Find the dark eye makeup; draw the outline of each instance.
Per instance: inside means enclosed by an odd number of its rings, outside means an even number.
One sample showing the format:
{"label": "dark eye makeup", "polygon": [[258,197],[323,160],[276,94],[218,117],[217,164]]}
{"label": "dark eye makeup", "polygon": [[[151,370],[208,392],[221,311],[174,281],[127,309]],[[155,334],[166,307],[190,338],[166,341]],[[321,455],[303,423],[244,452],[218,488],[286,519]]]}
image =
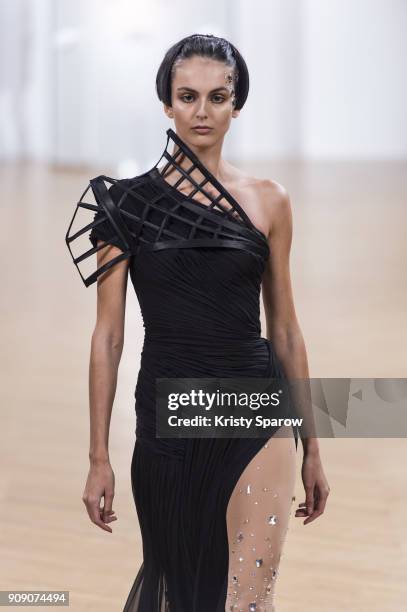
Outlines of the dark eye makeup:
{"label": "dark eye makeup", "polygon": [[[193,97],[195,96],[191,93],[180,94],[180,99],[188,103],[192,102],[191,98],[195,98]],[[227,98],[221,94],[214,94],[211,99],[215,101],[215,103],[221,103]],[[186,98],[190,98],[189,100],[184,99]]]}

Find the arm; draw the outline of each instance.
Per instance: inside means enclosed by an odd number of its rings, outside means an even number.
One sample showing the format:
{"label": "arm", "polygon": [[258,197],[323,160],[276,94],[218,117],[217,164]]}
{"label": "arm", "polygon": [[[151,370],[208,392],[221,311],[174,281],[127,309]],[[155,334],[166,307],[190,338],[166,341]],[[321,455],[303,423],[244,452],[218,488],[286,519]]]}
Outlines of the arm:
{"label": "arm", "polygon": [[[116,519],[111,508],[114,494],[114,477],[110,462],[108,448],[110,422],[117,381],[118,368],[123,348],[126,295],[129,261],[125,260],[118,263],[99,277],[97,283],[97,320],[92,336],[89,369],[90,444],[89,452],[90,468],[83,498],[91,520],[104,529],[111,532],[105,523]],[[120,249],[113,245],[109,245],[97,252],[98,267],[121,253]],[[102,513],[100,509],[100,500],[104,495],[104,506]]]}
{"label": "arm", "polygon": [[[276,353],[284,368],[288,379],[307,379],[309,375],[308,364],[304,339],[296,316],[290,274],[289,260],[292,241],[292,216],[290,200],[288,194],[282,186],[269,181],[266,187],[266,207],[270,229],[268,238],[271,254],[266,266],[262,282],[262,291],[266,320],[267,336],[273,343]],[[307,414],[307,429],[312,432],[314,437],[302,437],[304,452],[318,454],[319,450],[318,440],[315,436],[313,425],[312,414]]]}
{"label": "arm", "polygon": [[[271,254],[266,266],[262,281],[262,291],[268,339],[272,341],[278,358],[284,369],[288,379],[300,379],[305,380],[309,378],[308,362],[304,340],[295,311],[290,273],[289,259],[292,240],[292,216],[290,199],[285,189],[280,185],[272,181],[265,181],[263,194],[269,225],[269,244]],[[299,384],[301,397],[298,402],[295,396],[295,405],[298,411],[298,416],[303,416],[306,422],[305,435],[302,439],[305,463],[303,469],[303,474],[307,497],[306,502],[309,514],[313,513],[312,520],[322,513],[329,490],[322,468],[320,460],[319,442],[316,436],[310,396],[306,392],[306,383]],[[313,512],[315,501],[319,509]],[[304,523],[311,520],[310,515]],[[304,414],[299,414],[303,408]]]}

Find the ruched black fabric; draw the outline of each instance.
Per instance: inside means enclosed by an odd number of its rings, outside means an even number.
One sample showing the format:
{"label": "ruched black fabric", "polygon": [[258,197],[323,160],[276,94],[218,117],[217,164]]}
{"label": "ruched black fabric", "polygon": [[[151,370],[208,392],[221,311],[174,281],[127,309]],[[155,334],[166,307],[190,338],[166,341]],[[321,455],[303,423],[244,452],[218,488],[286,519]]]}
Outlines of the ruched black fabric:
{"label": "ruched black fabric", "polygon": [[[224,612],[227,587],[228,563],[228,545],[226,511],[231,494],[243,470],[265,443],[266,438],[246,439],[163,439],[155,436],[156,377],[284,377],[284,372],[275,354],[272,341],[261,336],[260,317],[260,286],[267,259],[271,255],[265,237],[238,208],[239,219],[185,195],[167,181],[155,166],[143,175],[119,181],[108,190],[116,203],[126,190],[128,197],[121,207],[129,230],[133,236],[139,236],[141,245],[130,258],[129,271],[141,310],[145,334],[135,391],[136,437],[131,466],[131,481],[143,542],[143,563],[136,576],[123,612]],[[94,247],[98,238],[108,242],[114,233],[107,222],[92,228],[90,239]],[[191,160],[190,150],[181,143],[181,147]],[[153,204],[145,216],[146,201]],[[166,230],[157,238],[157,229]],[[197,212],[202,225],[196,224]]]}

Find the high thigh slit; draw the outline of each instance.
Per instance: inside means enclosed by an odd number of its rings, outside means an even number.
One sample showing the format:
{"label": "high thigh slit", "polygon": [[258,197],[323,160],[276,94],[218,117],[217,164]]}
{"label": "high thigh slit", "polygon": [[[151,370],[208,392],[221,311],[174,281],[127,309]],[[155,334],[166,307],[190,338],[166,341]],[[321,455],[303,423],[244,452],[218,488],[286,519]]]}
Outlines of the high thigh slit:
{"label": "high thigh slit", "polygon": [[[164,154],[166,163],[162,169],[157,165],[137,177],[119,180],[101,175],[92,180],[80,199],[66,236],[67,245],[85,285],[89,286],[119,261],[128,258],[130,277],[139,302],[145,332],[134,395],[136,419],[135,441],[131,465],[131,483],[142,539],[143,561],[136,574],[122,612],[240,612],[239,603],[245,611],[269,612],[265,598],[274,590],[275,574],[269,589],[267,569],[277,562],[286,528],[293,487],[293,450],[297,451],[298,435],[293,426],[292,436],[280,437],[284,430],[277,425],[268,429],[268,438],[165,438],[156,436],[156,379],[161,378],[285,378],[285,372],[275,353],[273,340],[261,336],[260,315],[261,281],[267,259],[272,256],[266,236],[255,226],[245,210],[200,161],[186,144],[170,128]],[[121,249],[113,260],[84,275],[80,266],[108,244]],[[73,247],[88,230],[92,247],[80,255],[74,255]],[[74,229],[76,214],[91,212],[91,220],[79,230]],[[178,147],[172,154],[167,149],[170,138]],[[246,550],[241,563],[238,550]],[[252,538],[257,544],[245,548]],[[239,525],[242,516],[250,522]],[[260,552],[262,557],[248,556]]]}
{"label": "high thigh slit", "polygon": [[264,441],[264,445],[244,469],[233,491],[228,504],[227,517],[229,548],[228,594],[226,610],[233,612],[256,610],[256,612],[274,612],[275,588],[283,546],[288,528],[290,513],[294,499],[294,493],[296,462],[294,437],[289,435],[291,427],[283,426],[286,431],[282,437],[278,432],[271,438]]}

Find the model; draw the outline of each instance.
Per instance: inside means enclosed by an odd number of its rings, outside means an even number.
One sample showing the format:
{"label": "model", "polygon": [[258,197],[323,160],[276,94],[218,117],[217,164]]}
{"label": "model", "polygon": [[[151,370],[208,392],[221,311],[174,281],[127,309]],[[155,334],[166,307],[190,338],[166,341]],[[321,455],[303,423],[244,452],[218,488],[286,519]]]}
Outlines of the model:
{"label": "model", "polygon": [[[72,222],[65,237],[72,255],[72,243],[88,232],[93,247],[74,260],[87,287],[97,280],[97,322],[92,338],[90,365],[90,468],[83,499],[92,522],[111,532],[109,524],[117,518],[113,511],[114,477],[108,450],[109,424],[123,344],[127,279],[129,274],[140,304],[145,334],[135,392],[136,436],[131,468],[133,494],[142,535],[143,560],[124,607],[124,612],[174,612],[275,611],[275,585],[294,496],[298,433],[293,426],[276,426],[267,438],[161,438],[156,436],[156,378],[257,377],[308,378],[308,370],[305,346],[294,309],[289,271],[289,255],[292,231],[289,196],[282,186],[271,180],[252,178],[227,162],[221,156],[224,137],[246,101],[250,84],[246,63],[237,49],[222,37],[193,34],[169,48],[159,68],[155,85],[166,115],[174,121],[176,130],[167,129],[167,144],[157,164],[142,175],[120,180],[102,176],[92,179],[76,208],[90,212],[93,220],[73,234]],[[295,511],[308,524],[323,512],[329,489],[322,467],[316,437],[301,438],[304,452],[302,474],[307,499]],[[268,338],[260,336],[260,291],[262,287]],[[96,253],[97,269],[85,277],[80,270],[80,265]],[[90,204],[87,196],[94,194],[96,204]]]}

